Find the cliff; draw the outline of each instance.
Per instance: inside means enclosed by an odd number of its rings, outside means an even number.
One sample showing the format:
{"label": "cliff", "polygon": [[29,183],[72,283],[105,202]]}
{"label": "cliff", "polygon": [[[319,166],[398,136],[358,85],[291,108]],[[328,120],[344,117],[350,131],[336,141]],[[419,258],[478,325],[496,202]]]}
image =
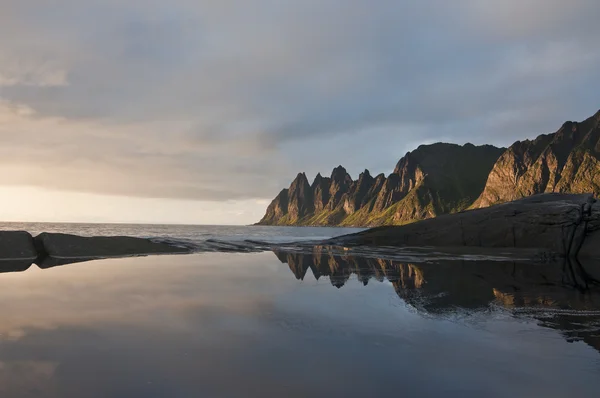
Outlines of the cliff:
{"label": "cliff", "polygon": [[513,144],[496,162],[487,180],[486,187],[472,207],[480,208],[541,193],[594,193],[597,197],[600,193],[600,124],[600,111],[583,122],[566,122],[556,133],[540,136],[533,140],[519,141]]}

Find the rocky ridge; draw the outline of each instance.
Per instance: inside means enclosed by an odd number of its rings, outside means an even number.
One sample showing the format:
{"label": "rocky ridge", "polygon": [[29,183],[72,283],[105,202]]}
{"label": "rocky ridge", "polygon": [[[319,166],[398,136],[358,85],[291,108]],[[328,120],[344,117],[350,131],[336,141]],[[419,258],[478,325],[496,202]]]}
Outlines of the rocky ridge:
{"label": "rocky ridge", "polygon": [[273,200],[259,225],[299,225],[360,226],[402,225],[416,221],[458,212],[471,208],[481,208],[522,198],[539,193],[591,193],[600,196],[600,110],[595,115],[582,122],[566,122],[556,133],[541,135],[533,140],[518,141],[507,149],[490,146],[459,145],[440,143],[422,146],[402,157],[391,174],[372,176],[367,169],[354,181],[341,165],[334,169],[330,177],[317,176],[311,185],[304,173],[299,174],[289,188],[284,190]]}
{"label": "rocky ridge", "polygon": [[288,189],[284,189],[271,203],[259,225],[324,225],[369,226],[406,223],[466,209],[477,197],[483,189],[488,174],[503,150],[492,146],[459,145],[438,143],[431,145],[424,145],[412,152],[407,153],[398,163],[393,173],[388,176],[381,174],[373,177],[367,169],[354,181],[343,166],[337,166],[328,178],[318,174],[311,185],[304,173],[299,173]]}
{"label": "rocky ridge", "polygon": [[489,175],[485,188],[472,207],[479,208],[509,201],[541,193],[593,193],[598,196],[600,192],[600,110],[595,115],[580,123],[568,121],[554,134],[541,135],[534,140],[518,141],[506,150],[498,160]]}

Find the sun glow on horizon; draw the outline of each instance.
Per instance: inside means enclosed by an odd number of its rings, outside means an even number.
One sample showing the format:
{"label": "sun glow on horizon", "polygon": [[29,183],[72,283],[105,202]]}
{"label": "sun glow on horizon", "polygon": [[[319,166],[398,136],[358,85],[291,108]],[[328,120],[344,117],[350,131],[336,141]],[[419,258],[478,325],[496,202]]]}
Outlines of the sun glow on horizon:
{"label": "sun glow on horizon", "polygon": [[236,200],[219,202],[152,198],[145,198],[62,191],[26,186],[0,186],[0,196],[4,205],[0,208],[0,222],[68,222],[166,224],[245,225],[257,222],[264,211],[266,200],[261,199]]}

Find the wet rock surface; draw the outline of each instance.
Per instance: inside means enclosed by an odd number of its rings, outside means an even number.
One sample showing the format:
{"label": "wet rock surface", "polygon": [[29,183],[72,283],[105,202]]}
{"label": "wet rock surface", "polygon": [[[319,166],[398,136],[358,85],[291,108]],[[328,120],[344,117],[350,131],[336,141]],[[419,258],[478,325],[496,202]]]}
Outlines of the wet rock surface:
{"label": "wet rock surface", "polygon": [[486,249],[504,248],[515,253],[524,253],[537,256],[554,256],[574,258],[587,257],[600,257],[600,205],[591,194],[542,194],[490,207],[442,216],[399,227],[381,227],[329,240],[327,244],[340,246],[419,247],[454,248],[451,250],[467,253],[471,250],[480,253]]}

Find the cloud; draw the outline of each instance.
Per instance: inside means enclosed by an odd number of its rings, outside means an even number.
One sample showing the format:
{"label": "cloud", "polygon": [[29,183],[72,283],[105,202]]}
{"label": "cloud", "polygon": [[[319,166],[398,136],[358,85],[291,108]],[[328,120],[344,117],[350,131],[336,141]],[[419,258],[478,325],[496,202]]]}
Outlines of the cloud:
{"label": "cloud", "polygon": [[[29,185],[89,192],[153,197],[216,200],[225,200],[261,197],[255,183],[264,179],[264,184],[269,184],[269,170],[273,170],[272,164],[278,160],[278,156],[263,157],[242,141],[222,142],[191,142],[184,137],[185,127],[178,123],[146,123],[106,126],[87,120],[71,120],[61,117],[40,116],[32,109],[24,104],[0,103],[0,131],[6,131],[0,151],[0,174],[4,185]],[[249,164],[246,168],[240,164],[244,161]],[[224,154],[229,154],[231,158],[224,158]]]}
{"label": "cloud", "polygon": [[594,0],[575,0],[567,2],[560,0],[517,0],[495,1],[491,3],[486,3],[475,0],[468,0],[463,2],[463,7],[474,27],[483,32],[500,38],[511,39],[515,38],[528,40],[535,39],[541,40],[570,38],[575,37],[581,38],[586,34],[598,33],[595,15],[598,10],[598,3]]}
{"label": "cloud", "polygon": [[518,139],[556,130],[565,119],[583,119],[600,108],[600,93],[593,88],[600,75],[600,52],[594,40],[600,36],[600,26],[592,18],[600,12],[600,5],[594,0],[558,1],[474,1],[311,0],[276,3],[269,1],[131,1],[124,5],[114,0],[58,1],[51,7],[42,0],[8,1],[0,18],[0,132],[4,184],[25,183],[51,188],[122,195],[213,200],[272,197],[300,170],[327,172],[340,162],[356,173],[368,166],[373,172],[389,171],[402,154],[420,142],[444,141],[507,144]]}
{"label": "cloud", "polygon": [[0,86],[16,86],[20,85],[45,87],[62,86],[67,85],[66,71],[56,68],[51,65],[44,65],[32,64],[25,61],[24,62],[19,60],[10,62],[4,62],[0,60],[2,72],[0,75]]}

